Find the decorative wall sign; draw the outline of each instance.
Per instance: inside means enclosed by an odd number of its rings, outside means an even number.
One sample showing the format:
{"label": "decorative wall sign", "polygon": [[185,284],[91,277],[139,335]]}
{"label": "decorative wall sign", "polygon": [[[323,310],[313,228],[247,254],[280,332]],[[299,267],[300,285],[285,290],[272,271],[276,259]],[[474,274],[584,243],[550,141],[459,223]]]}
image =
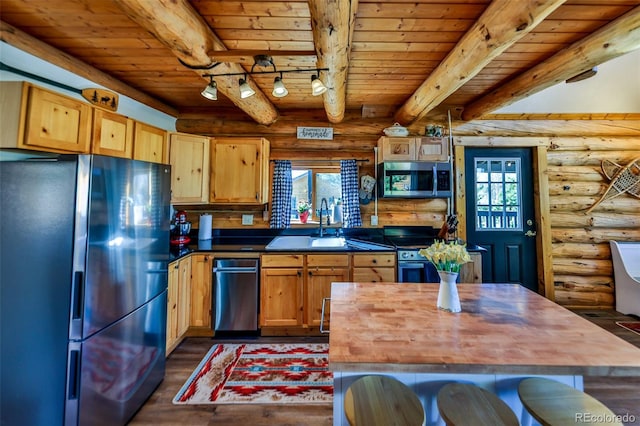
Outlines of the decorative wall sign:
{"label": "decorative wall sign", "polygon": [[640,199],[640,158],[632,160],[627,166],[622,166],[610,160],[603,160],[601,166],[604,174],[611,182],[604,193],[585,213],[589,213],[604,200],[610,199],[626,193]]}
{"label": "decorative wall sign", "polygon": [[333,138],[333,128],[329,127],[297,127],[297,138],[300,139],[332,140]]}
{"label": "decorative wall sign", "polygon": [[83,89],[81,93],[84,98],[92,104],[99,107],[115,112],[118,107],[118,94],[112,92],[104,89],[94,88],[90,88],[86,89]]}

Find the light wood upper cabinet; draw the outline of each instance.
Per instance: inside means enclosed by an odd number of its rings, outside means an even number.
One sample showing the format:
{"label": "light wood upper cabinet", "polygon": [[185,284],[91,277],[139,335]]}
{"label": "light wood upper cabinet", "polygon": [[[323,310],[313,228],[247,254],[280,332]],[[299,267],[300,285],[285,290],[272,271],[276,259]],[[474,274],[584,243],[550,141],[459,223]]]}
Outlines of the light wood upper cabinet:
{"label": "light wood upper cabinet", "polygon": [[380,153],[379,162],[388,161],[449,161],[448,139],[445,137],[389,137],[383,136],[378,141],[378,148]]}
{"label": "light wood upper cabinet", "polygon": [[419,137],[415,138],[416,150],[416,161],[448,161],[449,159],[448,139],[445,137]]}
{"label": "light wood upper cabinet", "polygon": [[92,107],[82,101],[67,97],[25,82],[1,82],[0,98],[2,133],[0,140],[0,148],[16,148],[61,153],[90,153],[92,118]]}
{"label": "light wood upper cabinet", "polygon": [[93,154],[98,154],[126,158],[132,158],[134,121],[128,117],[98,108],[94,108],[93,123],[93,137],[91,150]]}
{"label": "light wood upper cabinet", "polygon": [[157,163],[168,164],[169,158],[169,147],[167,133],[165,130],[140,122],[135,122],[134,131],[133,159]]}
{"label": "light wood upper cabinet", "polygon": [[263,204],[268,202],[269,150],[269,141],[263,138],[216,138],[213,142],[211,148],[211,173],[209,201],[213,203]]}
{"label": "light wood upper cabinet", "polygon": [[177,133],[170,133],[170,152],[169,157],[171,168],[171,204],[199,204],[208,203],[209,197],[209,185],[210,175],[209,171],[210,153],[210,141],[209,137]]}

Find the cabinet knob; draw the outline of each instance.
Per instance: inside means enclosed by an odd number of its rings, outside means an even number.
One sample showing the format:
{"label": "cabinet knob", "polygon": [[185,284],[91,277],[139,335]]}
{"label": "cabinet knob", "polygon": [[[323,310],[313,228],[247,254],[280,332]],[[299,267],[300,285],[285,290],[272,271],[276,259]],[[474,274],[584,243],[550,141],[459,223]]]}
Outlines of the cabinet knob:
{"label": "cabinet knob", "polygon": [[297,271],[297,276],[300,277],[301,277],[302,274],[301,271]]}
{"label": "cabinet knob", "polygon": [[377,259],[373,259],[372,262],[374,264],[378,263],[377,262]]}

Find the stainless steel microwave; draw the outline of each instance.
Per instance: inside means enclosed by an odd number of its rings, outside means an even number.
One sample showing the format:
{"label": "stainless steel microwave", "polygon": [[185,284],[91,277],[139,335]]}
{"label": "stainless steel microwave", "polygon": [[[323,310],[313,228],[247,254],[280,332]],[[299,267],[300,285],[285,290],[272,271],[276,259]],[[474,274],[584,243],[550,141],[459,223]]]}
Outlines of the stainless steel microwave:
{"label": "stainless steel microwave", "polygon": [[452,196],[452,173],[451,164],[447,162],[383,162],[378,165],[378,193],[380,197],[387,198],[447,198]]}

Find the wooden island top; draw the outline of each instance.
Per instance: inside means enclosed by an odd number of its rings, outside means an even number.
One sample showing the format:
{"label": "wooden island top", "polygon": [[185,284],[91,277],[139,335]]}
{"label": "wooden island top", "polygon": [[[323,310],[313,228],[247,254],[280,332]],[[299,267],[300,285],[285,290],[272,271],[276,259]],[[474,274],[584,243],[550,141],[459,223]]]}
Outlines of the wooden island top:
{"label": "wooden island top", "polygon": [[333,283],[331,294],[329,364],[334,372],[370,371],[377,372],[501,374],[558,374],[614,376],[640,376],[640,349],[597,326],[567,309],[517,284],[458,284],[462,313],[449,313],[436,308],[438,284],[383,283]]}

